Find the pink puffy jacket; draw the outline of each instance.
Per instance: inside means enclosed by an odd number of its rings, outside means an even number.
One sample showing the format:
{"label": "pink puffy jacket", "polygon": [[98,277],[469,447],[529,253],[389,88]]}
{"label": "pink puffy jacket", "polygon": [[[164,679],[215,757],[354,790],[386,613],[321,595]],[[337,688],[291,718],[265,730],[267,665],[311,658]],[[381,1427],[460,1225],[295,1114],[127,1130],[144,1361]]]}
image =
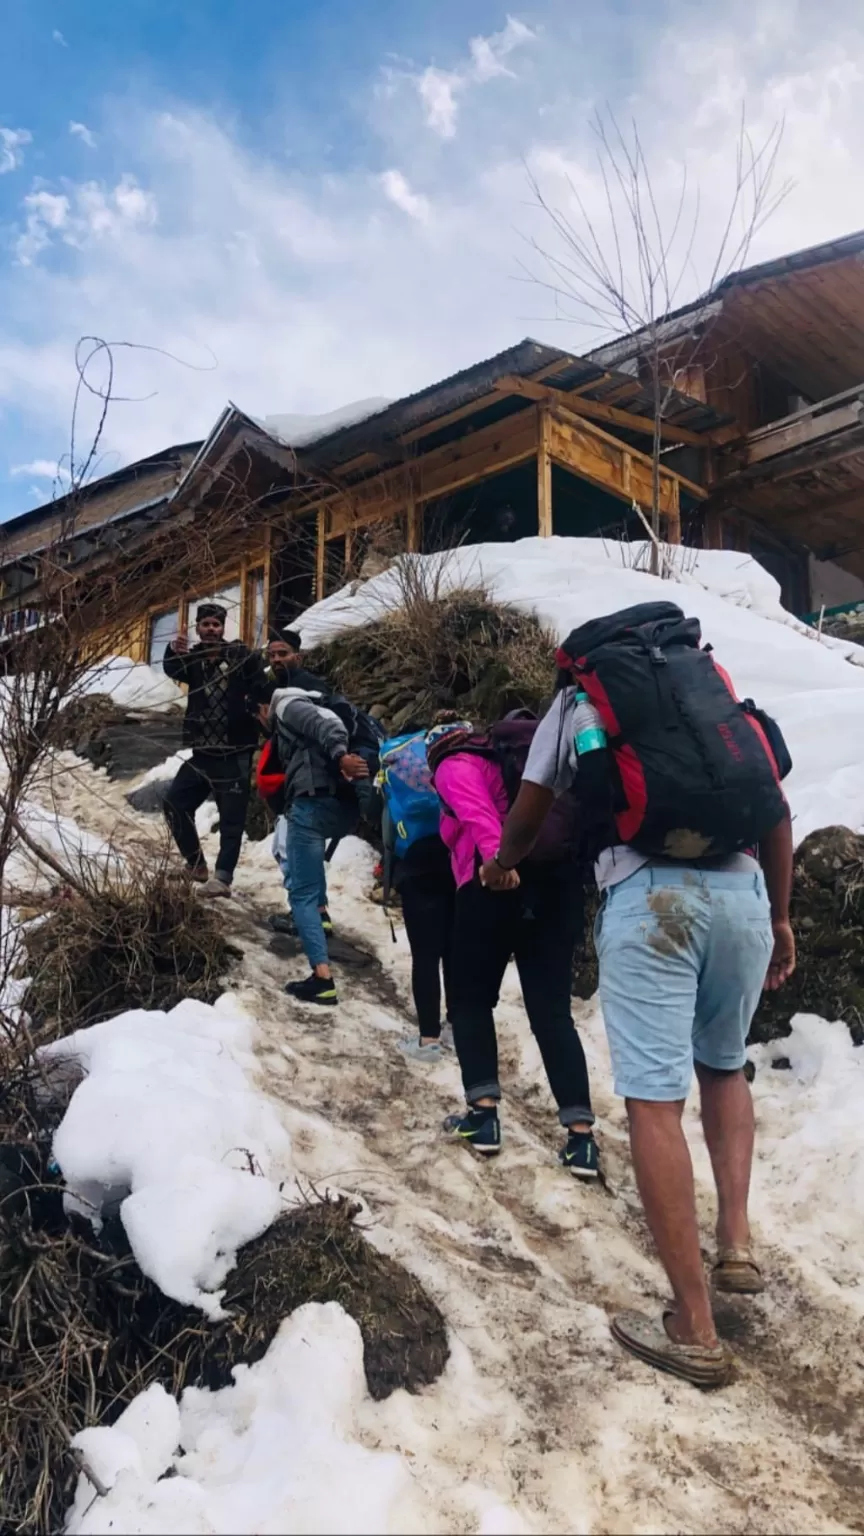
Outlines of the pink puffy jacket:
{"label": "pink puffy jacket", "polygon": [[448,811],[441,810],[440,834],[450,853],[452,870],[457,887],[470,882],[475,872],[477,851],[484,862],[492,857],[499,847],[503,823],[508,810],[508,801],[500,768],[495,763],[473,754],[456,752],[441,763],[435,775],[435,786]]}

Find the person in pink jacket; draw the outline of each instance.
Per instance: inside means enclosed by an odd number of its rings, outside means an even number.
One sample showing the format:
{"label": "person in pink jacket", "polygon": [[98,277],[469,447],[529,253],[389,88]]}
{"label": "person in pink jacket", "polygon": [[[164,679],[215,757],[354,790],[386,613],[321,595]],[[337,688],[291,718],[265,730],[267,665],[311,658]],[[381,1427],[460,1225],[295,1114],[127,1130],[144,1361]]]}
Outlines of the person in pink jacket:
{"label": "person in pink jacket", "polygon": [[497,853],[509,803],[500,766],[478,752],[454,750],[441,759],[434,751],[436,739],[461,727],[448,726],[428,733],[435,787],[442,802],[441,837],[448,848],[457,888],[451,970],[453,1036],[468,1106],[468,1112],[447,1117],[444,1129],[485,1155],[499,1152],[502,1138],[498,1108],[501,1097],[494,1012],[509,959],[515,959],[527,1013],[568,1140],[558,1157],[578,1177],[596,1179],[598,1167],[587,1068],[583,1047],[572,1021],[570,988],[573,951],[583,923],[583,888],[579,869],[569,860],[526,863],[509,872],[508,889],[493,891],[480,884],[477,870]]}

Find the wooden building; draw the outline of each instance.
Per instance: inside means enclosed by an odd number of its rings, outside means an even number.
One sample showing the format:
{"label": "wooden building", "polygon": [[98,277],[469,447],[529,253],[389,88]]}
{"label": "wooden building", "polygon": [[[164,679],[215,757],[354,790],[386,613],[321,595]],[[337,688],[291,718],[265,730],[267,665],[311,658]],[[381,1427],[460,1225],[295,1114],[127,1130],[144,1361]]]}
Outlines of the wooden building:
{"label": "wooden building", "polygon": [[487,361],[298,447],[230,405],[204,442],[173,446],[0,527],[0,632],[11,636],[49,611],[73,612],[96,643],[154,662],[201,597],[219,595],[230,609],[232,630],[250,643],[260,643],[269,625],[288,623],[313,600],[369,568],[371,555],[527,536],[644,533],[633,503],[651,508],[655,407],[652,356],[662,357],[659,492],[663,534],[668,541],[748,550],[779,577],[787,606],[799,612],[864,594],[864,243],[863,234],[739,273],[697,303],[667,317],[653,334],[627,336],[585,358],[528,339]]}

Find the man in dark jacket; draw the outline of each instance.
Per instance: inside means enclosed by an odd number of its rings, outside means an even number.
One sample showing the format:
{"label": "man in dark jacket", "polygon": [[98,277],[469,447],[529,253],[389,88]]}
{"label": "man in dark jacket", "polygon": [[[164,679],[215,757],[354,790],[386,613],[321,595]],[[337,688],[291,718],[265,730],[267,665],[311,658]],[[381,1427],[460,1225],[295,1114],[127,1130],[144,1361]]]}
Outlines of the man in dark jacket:
{"label": "man in dark jacket", "polygon": [[332,1006],[339,1002],[330,969],[326,936],[322,918],[327,909],[325,851],[327,843],[355,831],[360,815],[352,782],[369,778],[369,766],[363,757],[349,750],[349,730],[335,710],[327,706],[333,699],[295,686],[276,690],[271,705],[280,758],[285,774],[286,832],[285,871],[292,916],[311,969],[308,979],[287,984],[286,991],[299,1000]]}
{"label": "man in dark jacket", "polygon": [[272,688],[299,687],[325,694],[329,691],[327,683],[307,670],[303,664],[300,635],[295,631],[285,630],[281,632],[277,630],[273,632],[267,648],[267,678]]}
{"label": "man in dark jacket", "polygon": [[[261,657],[240,643],[224,641],[226,610],[214,602],[199,605],[195,620],[199,643],[190,649],[186,635],[181,633],[167,647],[163,662],[165,672],[173,681],[188,685],[188,699],[183,731],[184,746],[193,748],[191,758],[182,765],[163,802],[166,819],[192,879],[201,883],[204,896],[228,896],[240,852],[249,797],[252,756],[260,729],[256,715],[268,698]],[[209,878],[195,823],[195,811],[212,795],[219,812],[220,846],[213,880]]]}

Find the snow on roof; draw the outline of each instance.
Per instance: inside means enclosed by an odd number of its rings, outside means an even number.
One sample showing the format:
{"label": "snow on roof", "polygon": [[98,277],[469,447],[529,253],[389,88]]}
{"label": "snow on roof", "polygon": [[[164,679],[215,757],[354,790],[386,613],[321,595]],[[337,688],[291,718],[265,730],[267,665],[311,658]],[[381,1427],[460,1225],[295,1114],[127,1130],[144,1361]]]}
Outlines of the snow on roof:
{"label": "snow on roof", "polygon": [[388,408],[393,403],[388,397],[372,397],[347,404],[327,413],[315,415],[303,414],[278,414],[265,416],[262,424],[265,430],[287,446],[294,448],[304,447],[341,429],[356,425]]}

